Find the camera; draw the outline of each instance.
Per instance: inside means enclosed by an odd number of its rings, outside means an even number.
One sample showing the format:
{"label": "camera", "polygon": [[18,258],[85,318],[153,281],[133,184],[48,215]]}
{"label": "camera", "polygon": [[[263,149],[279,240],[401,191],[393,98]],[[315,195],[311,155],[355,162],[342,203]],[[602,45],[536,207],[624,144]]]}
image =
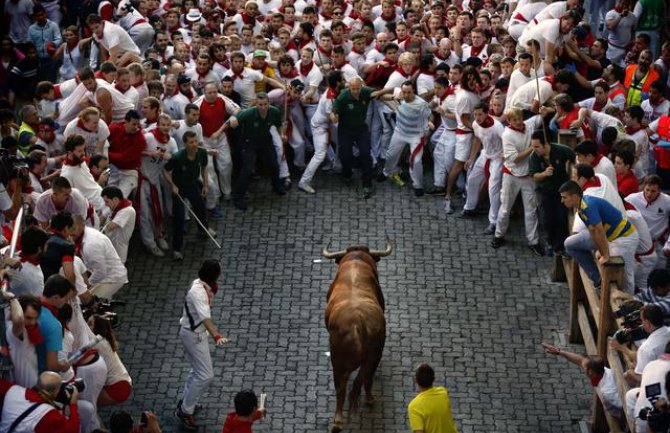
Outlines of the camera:
{"label": "camera", "polygon": [[118,314],[114,312],[114,306],[121,306],[125,305],[125,302],[119,301],[107,301],[96,296],[91,304],[82,307],[82,314],[86,320],[93,315],[99,315],[108,320],[114,330],[120,326]]}
{"label": "camera", "polygon": [[69,405],[72,394],[75,388],[81,393],[85,388],[84,380],[80,378],[77,378],[70,382],[66,382],[62,383],[58,394],[55,399],[56,402],[60,403],[65,406]]}
{"label": "camera", "polygon": [[10,179],[19,178],[25,181],[29,181],[28,166],[27,159],[18,157],[14,154],[12,154],[6,149],[0,149],[0,181],[3,185],[8,186]]}
{"label": "camera", "polygon": [[618,310],[614,311],[614,316],[617,318],[621,318],[629,315],[635,312],[639,312],[640,308],[644,305],[641,301],[633,300],[625,301]]}
{"label": "camera", "polygon": [[642,325],[642,320],[640,314],[640,308],[644,305],[638,301],[626,301],[619,309],[614,312],[615,317],[624,319],[620,329],[613,335],[614,339],[621,344],[625,344],[631,342],[647,338],[648,334],[644,329]]}
{"label": "camera", "polygon": [[[670,408],[667,401],[661,397],[661,384],[658,383],[645,386],[645,393],[652,407],[643,408],[637,416],[642,420],[647,422],[650,429],[657,433],[666,432],[670,431],[670,412],[668,411]],[[662,404],[658,404],[656,403],[662,400]]]}

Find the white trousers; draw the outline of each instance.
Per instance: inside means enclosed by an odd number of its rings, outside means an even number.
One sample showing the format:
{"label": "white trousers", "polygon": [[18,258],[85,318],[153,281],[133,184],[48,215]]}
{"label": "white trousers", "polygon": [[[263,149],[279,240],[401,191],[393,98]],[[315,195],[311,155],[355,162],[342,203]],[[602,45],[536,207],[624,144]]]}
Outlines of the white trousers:
{"label": "white trousers", "polygon": [[637,256],[634,265],[634,277],[635,287],[639,288],[643,288],[648,287],[647,283],[648,277],[651,272],[655,267],[658,260],[655,250],[652,253],[646,256],[638,257]]}
{"label": "white trousers", "polygon": [[300,180],[300,183],[305,184],[310,184],[318,168],[325,159],[329,146],[330,128],[322,126],[313,126],[312,129],[314,150],[314,154],[308,164]]}
{"label": "white trousers", "polygon": [[606,53],[607,58],[610,59],[611,63],[616,64],[620,66],[624,66],[624,59],[626,54],[626,50],[622,48],[615,47],[609,44],[608,49]]}
{"label": "white trousers", "polygon": [[[375,156],[374,146],[377,146],[380,158],[384,159],[388,159],[388,151],[390,146],[390,142],[395,128],[395,122],[392,117],[392,113],[389,107],[382,102],[378,102],[377,107],[378,113],[382,128],[382,133],[380,143],[371,143],[371,149],[372,155]],[[373,163],[375,162],[374,157],[373,158]]]}
{"label": "white trousers", "polygon": [[509,224],[510,212],[519,193],[521,191],[524,211],[525,231],[529,245],[536,245],[539,241],[538,227],[537,202],[534,182],[531,177],[517,177],[503,172],[502,179],[502,185],[500,197],[501,202],[496,223],[495,237],[504,237],[507,231]]}
{"label": "white trousers", "polygon": [[508,32],[511,37],[517,42],[519,38],[523,32],[523,30],[527,27],[528,23],[525,23],[518,21],[508,26]]}
{"label": "white trousers", "polygon": [[639,419],[638,414],[635,413],[635,408],[639,393],[641,388],[637,387],[633,388],[626,392],[625,399],[626,405],[626,413],[629,419],[635,419],[635,429],[636,433],[648,433],[648,428],[647,422]]}
{"label": "white trousers", "polygon": [[490,175],[488,182],[488,190],[490,203],[490,207],[488,217],[490,224],[496,224],[498,214],[500,207],[500,199],[502,184],[502,172],[503,158],[499,158],[487,159],[484,155],[480,154],[475,163],[468,172],[466,186],[467,198],[463,209],[472,211],[475,210],[479,200],[479,196],[481,185],[485,181],[487,164]]}
{"label": "white trousers", "polygon": [[435,147],[433,152],[434,166],[434,187],[441,188],[445,187],[448,175],[454,162],[456,138],[455,132],[445,128],[435,142]]}
{"label": "white trousers", "polygon": [[121,190],[125,198],[129,197],[137,187],[138,183],[138,170],[124,170],[116,168],[114,165],[110,165],[110,178],[108,184],[116,186]]}
{"label": "white trousers", "polygon": [[90,291],[92,294],[105,299],[112,300],[114,295],[125,285],[125,282],[102,282],[93,285],[90,289]]}
{"label": "white trousers", "polygon": [[213,367],[209,348],[208,335],[206,331],[200,332],[193,332],[182,327],[180,330],[179,335],[185,350],[191,369],[188,374],[183,393],[182,410],[188,414],[194,414],[195,407],[199,400],[207,391],[214,378]]}
{"label": "white trousers", "polygon": [[397,170],[397,166],[405,146],[409,145],[410,149],[410,158],[409,165],[413,186],[416,189],[423,188],[423,167],[422,162],[423,150],[425,141],[422,136],[406,136],[396,132],[393,133],[390,143],[384,168],[384,174],[388,176],[394,174]]}
{"label": "white trousers", "polygon": [[94,428],[100,428],[100,423],[97,414],[97,400],[101,391],[105,384],[107,377],[108,369],[103,358],[99,356],[97,361],[89,365],[83,366],[77,368],[76,376],[84,380],[85,385],[85,389],[79,394],[79,398],[92,404],[93,406],[93,416],[90,425]]}
{"label": "white trousers", "polygon": [[[609,243],[609,250],[610,256],[621,256],[624,261],[624,282],[625,290],[633,295],[634,291],[635,279],[634,275],[635,259],[635,254],[639,241],[639,234],[637,231],[627,236],[620,237]],[[646,287],[646,280],[645,283],[642,287]]]}
{"label": "white trousers", "polygon": [[[296,167],[305,167],[306,140],[305,136],[307,129],[307,124],[310,117],[306,119],[300,104],[295,104],[290,111],[290,118],[293,125],[290,137],[288,137],[288,142],[292,149],[294,157],[293,162]],[[314,134],[313,129],[311,134]]]}
{"label": "white trousers", "polygon": [[[151,185],[149,181],[145,179],[142,182],[140,194],[140,233],[143,244],[147,247],[150,248],[156,245],[156,239],[163,238],[164,234],[160,231],[164,228],[158,228],[153,220],[151,192]],[[163,210],[163,202],[161,188],[161,184],[157,184],[159,204],[161,211]],[[164,211],[163,216],[165,217]]]}
{"label": "white trousers", "polygon": [[279,178],[281,179],[288,178],[290,175],[282,138],[277,129],[273,124],[270,129],[270,133],[277,156],[279,171]]}
{"label": "white trousers", "polygon": [[232,189],[232,169],[233,167],[230,148],[226,135],[222,134],[220,138],[216,140],[209,138],[204,138],[204,142],[207,147],[219,151],[216,157],[209,155],[207,169],[210,180],[210,185],[206,199],[206,208],[209,209],[215,208],[221,195],[230,196]]}
{"label": "white trousers", "polygon": [[663,245],[665,244],[658,241],[654,241],[655,243],[656,249],[656,253],[657,261],[655,265],[655,269],[657,269],[666,268],[667,262],[667,258],[663,253]]}
{"label": "white trousers", "polygon": [[138,47],[141,53],[143,53],[152,45],[154,37],[154,29],[149,25],[139,25],[131,27],[128,31],[128,34]]}
{"label": "white trousers", "polygon": [[80,424],[81,426],[80,431],[83,433],[89,433],[94,430],[100,428],[100,423],[96,413],[96,409],[94,405],[88,401],[81,399],[80,398],[77,402],[79,417],[80,415]]}

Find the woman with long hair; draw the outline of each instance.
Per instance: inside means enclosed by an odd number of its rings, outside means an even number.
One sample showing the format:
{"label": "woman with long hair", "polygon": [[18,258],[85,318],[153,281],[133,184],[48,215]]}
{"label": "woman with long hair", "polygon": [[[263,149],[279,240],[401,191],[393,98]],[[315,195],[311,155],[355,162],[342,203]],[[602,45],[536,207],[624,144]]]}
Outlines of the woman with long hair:
{"label": "woman with long hair", "polygon": [[93,315],[88,320],[88,324],[94,334],[102,336],[103,340],[96,346],[96,348],[104,360],[107,365],[108,369],[107,379],[105,385],[100,393],[97,404],[100,407],[120,404],[126,401],[130,396],[132,389],[132,380],[127,370],[117,354],[118,344],[112,329],[110,321],[105,317],[98,315]]}

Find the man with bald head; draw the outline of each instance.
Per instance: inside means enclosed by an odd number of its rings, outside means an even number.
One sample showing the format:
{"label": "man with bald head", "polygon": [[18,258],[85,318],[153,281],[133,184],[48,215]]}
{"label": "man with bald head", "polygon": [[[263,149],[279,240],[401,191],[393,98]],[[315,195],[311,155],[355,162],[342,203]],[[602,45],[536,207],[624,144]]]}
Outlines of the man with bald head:
{"label": "man with bald head", "polygon": [[75,388],[70,396],[69,407],[69,416],[65,416],[63,412],[57,409],[55,401],[61,386],[61,378],[59,374],[51,371],[46,371],[41,374],[35,387],[28,389],[0,378],[0,399],[2,403],[2,409],[0,423],[0,431],[14,431],[42,433],[54,433],[79,432],[82,425],[86,426],[83,431],[88,431],[87,425],[93,413],[93,409],[90,403],[78,400],[78,392]]}

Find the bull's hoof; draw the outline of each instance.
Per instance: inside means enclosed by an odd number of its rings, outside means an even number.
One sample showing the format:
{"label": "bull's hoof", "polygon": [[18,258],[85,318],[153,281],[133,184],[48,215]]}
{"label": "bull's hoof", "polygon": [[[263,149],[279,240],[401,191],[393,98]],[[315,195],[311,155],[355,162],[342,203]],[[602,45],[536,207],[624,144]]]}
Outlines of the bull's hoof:
{"label": "bull's hoof", "polygon": [[331,429],[331,433],[339,433],[343,430],[341,425],[333,425],[333,427]]}
{"label": "bull's hoof", "polygon": [[366,396],[365,400],[364,401],[364,405],[368,406],[369,407],[374,405],[376,401],[375,397],[371,396]]}

